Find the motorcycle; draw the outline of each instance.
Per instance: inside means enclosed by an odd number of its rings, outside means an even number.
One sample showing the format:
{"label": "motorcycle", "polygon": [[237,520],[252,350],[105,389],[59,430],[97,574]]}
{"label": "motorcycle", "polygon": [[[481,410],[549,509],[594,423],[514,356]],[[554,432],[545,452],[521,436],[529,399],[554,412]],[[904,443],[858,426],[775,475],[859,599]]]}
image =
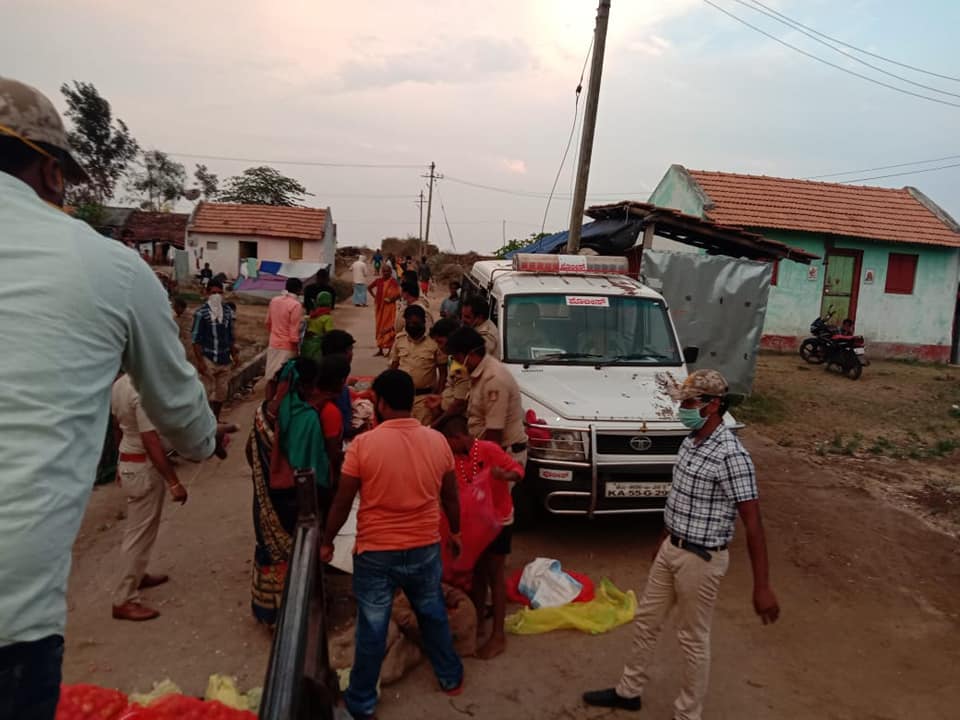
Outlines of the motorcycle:
{"label": "motorcycle", "polygon": [[827,353],[827,346],[833,336],[839,332],[839,327],[828,324],[835,312],[830,307],[826,316],[816,318],[810,325],[811,336],[802,341],[799,348],[799,353],[804,360],[811,364],[821,364],[825,362]]}
{"label": "motorcycle", "polygon": [[865,354],[865,342],[862,336],[836,334],[828,340],[825,349],[825,361],[827,371],[835,370],[855,381],[862,376],[863,367],[869,364]]}

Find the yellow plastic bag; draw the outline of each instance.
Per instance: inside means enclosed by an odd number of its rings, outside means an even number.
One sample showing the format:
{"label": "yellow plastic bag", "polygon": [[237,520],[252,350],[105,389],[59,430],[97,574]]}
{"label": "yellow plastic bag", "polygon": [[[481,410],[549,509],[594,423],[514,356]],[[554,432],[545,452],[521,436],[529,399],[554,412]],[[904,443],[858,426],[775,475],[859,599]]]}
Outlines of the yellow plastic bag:
{"label": "yellow plastic bag", "polygon": [[180,688],[168,678],[158,682],[154,683],[153,688],[147,693],[130,693],[129,700],[133,703],[146,707],[155,701],[168,695],[179,695],[183,693]]}
{"label": "yellow plastic bag", "polygon": [[508,632],[519,635],[537,634],[559,629],[574,629],[593,634],[605,633],[632,620],[636,610],[636,597],[632,590],[625,593],[618,589],[609,579],[603,578],[598,586],[595,597],[592,601],[584,603],[570,603],[559,607],[534,609],[524,608],[506,618],[505,627]]}
{"label": "yellow plastic bag", "polygon": [[220,674],[214,674],[209,677],[204,699],[208,701],[216,700],[233,709],[240,710],[258,711],[262,692],[262,688],[254,688],[245,694],[240,692],[233,677]]}

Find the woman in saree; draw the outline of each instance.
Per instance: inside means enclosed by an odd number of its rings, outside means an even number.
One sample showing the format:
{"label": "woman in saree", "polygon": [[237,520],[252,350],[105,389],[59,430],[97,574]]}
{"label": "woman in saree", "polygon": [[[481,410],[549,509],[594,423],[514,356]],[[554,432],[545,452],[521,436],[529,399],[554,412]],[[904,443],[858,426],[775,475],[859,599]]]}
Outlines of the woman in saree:
{"label": "woman in saree", "polygon": [[275,390],[257,409],[246,452],[253,476],[253,515],[256,540],[253,568],[251,605],[255,620],[272,627],[277,622],[298,513],[297,492],[292,478],[294,468],[312,468],[316,474],[321,511],[328,505],[333,489],[336,468],[339,464],[342,441],[342,419],[336,407],[327,401],[329,380],[321,376],[323,369],[308,358],[298,358],[287,362],[278,374]]}
{"label": "woman in saree", "polygon": [[397,314],[397,303],[401,295],[400,287],[393,275],[392,269],[387,262],[381,269],[381,275],[367,287],[375,299],[376,339],[378,349],[374,356],[386,355],[393,346],[396,334],[395,325]]}

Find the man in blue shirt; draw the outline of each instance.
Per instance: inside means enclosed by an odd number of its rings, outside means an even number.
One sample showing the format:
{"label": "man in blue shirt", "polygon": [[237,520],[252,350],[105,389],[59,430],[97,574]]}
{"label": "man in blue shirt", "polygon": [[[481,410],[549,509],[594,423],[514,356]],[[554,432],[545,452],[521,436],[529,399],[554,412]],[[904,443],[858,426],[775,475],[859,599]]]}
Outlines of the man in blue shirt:
{"label": "man in blue shirt", "polygon": [[149,266],[134,252],[62,212],[66,182],[84,182],[88,177],[72,156],[61,118],[48,98],[31,86],[0,76],[0,308],[0,335],[5,341],[0,360],[0,710],[0,720],[53,720],[59,695],[66,615],[66,591],[72,549],[92,487],[109,412],[111,387],[122,365],[127,372],[156,428],[184,458],[198,461],[222,451],[217,426],[194,370],[186,361],[166,294]]}

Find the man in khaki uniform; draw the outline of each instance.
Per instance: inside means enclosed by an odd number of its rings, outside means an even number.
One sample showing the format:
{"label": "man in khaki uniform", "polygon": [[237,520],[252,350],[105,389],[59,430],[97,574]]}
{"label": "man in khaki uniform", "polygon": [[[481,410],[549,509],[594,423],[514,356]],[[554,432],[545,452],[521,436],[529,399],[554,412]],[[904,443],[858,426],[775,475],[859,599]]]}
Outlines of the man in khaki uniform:
{"label": "man in khaki uniform", "polygon": [[150,575],[146,571],[152,549],[157,537],[165,493],[168,488],[173,500],[182,504],[187,501],[187,491],[180,483],[160,437],[141,405],[139,396],[129,375],[124,374],[114,382],[111,393],[111,410],[117,424],[119,440],[118,481],[127,497],[127,516],[121,548],[123,571],[122,577],[114,593],[112,614],[115,619],[142,621],[156,618],[160,612],[141,604],[138,590],[156,586],[168,581],[167,575]]}
{"label": "man in khaki uniform", "polygon": [[430,309],[430,303],[428,299],[421,294],[419,284],[412,280],[405,280],[401,282],[401,303],[398,307],[397,317],[395,327],[398,334],[404,330],[405,319],[403,314],[406,308],[416,305],[422,307],[424,311],[426,320],[426,328],[428,332],[434,323],[434,319]]}
{"label": "man in khaki uniform", "polygon": [[468,408],[468,400],[470,392],[470,377],[466,367],[456,361],[447,354],[447,341],[450,335],[460,327],[459,321],[451,317],[445,317],[436,322],[429,333],[447,359],[447,375],[442,394],[427,396],[425,402],[432,415],[432,426],[437,429],[451,416],[465,416]]}
{"label": "man in khaki uniform", "polygon": [[490,308],[488,301],[479,295],[474,295],[465,301],[461,310],[461,315],[464,326],[475,329],[484,340],[487,355],[498,358],[500,346],[498,327],[489,320]]}
{"label": "man in khaki uniform", "polygon": [[438,392],[446,382],[446,359],[435,341],[426,335],[426,314],[420,305],[409,305],[404,312],[404,331],[399,333],[389,355],[389,359],[392,368],[402,370],[413,378],[415,390],[415,398],[412,416],[424,425],[430,426],[433,416],[426,402],[428,396]]}

